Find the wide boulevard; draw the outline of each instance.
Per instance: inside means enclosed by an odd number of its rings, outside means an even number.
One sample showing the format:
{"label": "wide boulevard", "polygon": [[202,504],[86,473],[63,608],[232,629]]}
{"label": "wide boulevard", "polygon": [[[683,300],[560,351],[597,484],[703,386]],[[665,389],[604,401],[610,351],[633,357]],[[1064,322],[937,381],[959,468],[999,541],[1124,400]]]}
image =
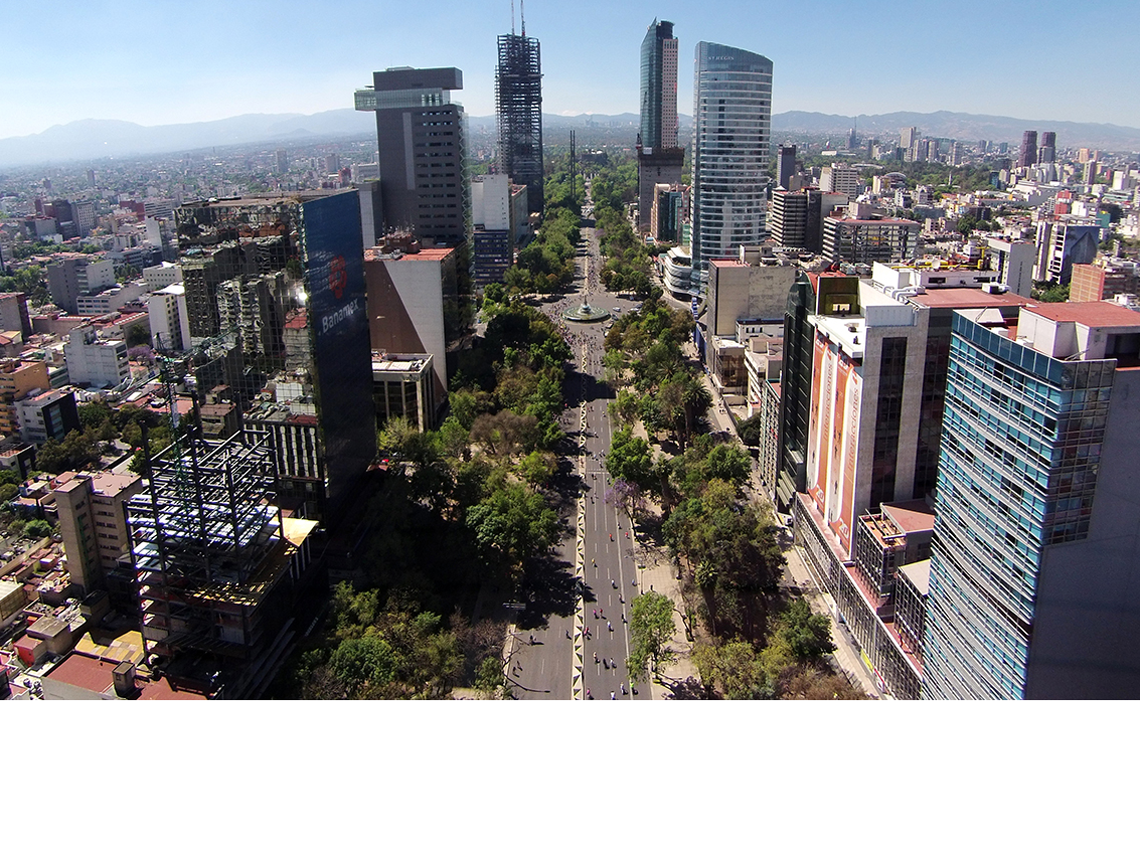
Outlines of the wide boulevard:
{"label": "wide boulevard", "polygon": [[578,292],[540,305],[543,311],[563,327],[575,356],[575,370],[568,373],[566,389],[568,406],[561,424],[571,442],[570,482],[576,486],[568,504],[568,535],[557,548],[557,556],[576,578],[576,603],[569,614],[548,613],[531,629],[521,613],[508,644],[507,681],[517,699],[650,700],[648,684],[634,690],[624,665],[631,649],[629,626],[630,606],[639,591],[638,565],[635,558],[628,517],[614,502],[606,500],[611,481],[605,469],[605,455],[609,448],[613,429],[607,406],[614,394],[602,381],[603,340],[606,322],[580,323],[563,321],[563,312],[585,301],[610,311],[613,318],[637,306],[635,302],[603,292],[597,278],[600,267],[595,229],[581,228],[587,251],[578,257]]}

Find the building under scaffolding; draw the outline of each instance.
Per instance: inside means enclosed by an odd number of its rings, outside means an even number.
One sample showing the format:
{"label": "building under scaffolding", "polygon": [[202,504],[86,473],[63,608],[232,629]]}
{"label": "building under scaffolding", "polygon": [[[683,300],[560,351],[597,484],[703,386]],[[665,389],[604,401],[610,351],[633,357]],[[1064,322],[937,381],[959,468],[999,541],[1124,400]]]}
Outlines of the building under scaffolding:
{"label": "building under scaffolding", "polygon": [[541,72],[540,47],[537,39],[525,37],[525,26],[522,35],[499,35],[498,40],[498,63],[496,77],[496,100],[499,124],[499,170],[510,176],[515,183],[527,185],[528,212],[541,214],[544,209]]}
{"label": "building under scaffolding", "polygon": [[307,539],[317,522],[282,517],[281,511],[269,502],[277,479],[273,453],[266,438],[243,433],[221,442],[182,439],[146,461],[148,488],[133,498],[129,506],[132,560],[137,584],[141,627],[148,662],[164,669],[173,677],[206,682],[206,688],[232,698],[257,696],[271,678],[292,640],[294,595],[308,567]]}

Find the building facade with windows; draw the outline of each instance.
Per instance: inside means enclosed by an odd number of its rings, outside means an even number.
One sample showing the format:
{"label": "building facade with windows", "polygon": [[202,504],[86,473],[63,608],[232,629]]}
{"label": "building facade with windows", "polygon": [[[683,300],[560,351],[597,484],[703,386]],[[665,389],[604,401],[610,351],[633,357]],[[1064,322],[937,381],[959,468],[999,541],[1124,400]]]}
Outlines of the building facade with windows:
{"label": "building facade with windows", "polygon": [[758,245],[766,235],[767,192],[773,66],[771,60],[749,51],[710,42],[700,42],[696,47],[696,65],[694,85],[694,126],[692,147],[691,246],[695,270],[705,271],[709,259],[734,256],[740,245]]}
{"label": "building facade with windows", "polygon": [[1015,321],[1002,323],[976,309],[954,314],[939,473],[924,641],[924,699],[1088,699],[1133,698],[1140,695],[1140,668],[1131,649],[1140,627],[1140,576],[1135,557],[1140,549],[1140,503],[1134,486],[1140,472],[1135,426],[1140,416],[1140,317],[1128,309],[1108,303],[1067,303],[1024,306]]}
{"label": "building facade with windows", "polygon": [[462,71],[452,68],[393,68],[373,73],[373,86],[355,92],[355,108],[359,111],[373,111],[376,115],[381,196],[381,234],[393,230],[410,230],[426,245],[457,246],[466,239],[469,228],[469,190],[466,166],[465,115],[462,105],[451,101],[451,92],[462,89]]}

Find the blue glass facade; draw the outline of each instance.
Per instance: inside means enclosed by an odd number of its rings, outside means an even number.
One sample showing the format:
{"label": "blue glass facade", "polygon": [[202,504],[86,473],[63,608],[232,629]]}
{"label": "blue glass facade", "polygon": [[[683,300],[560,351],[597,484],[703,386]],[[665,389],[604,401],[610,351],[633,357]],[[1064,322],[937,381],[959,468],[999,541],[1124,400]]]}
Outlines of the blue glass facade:
{"label": "blue glass facade", "polygon": [[1034,618],[1037,581],[1044,551],[1052,545],[1087,538],[1116,360],[1067,362],[1051,358],[955,314],[938,473],[935,525],[924,649],[924,697],[939,699],[964,698],[1017,699],[1024,695]]}

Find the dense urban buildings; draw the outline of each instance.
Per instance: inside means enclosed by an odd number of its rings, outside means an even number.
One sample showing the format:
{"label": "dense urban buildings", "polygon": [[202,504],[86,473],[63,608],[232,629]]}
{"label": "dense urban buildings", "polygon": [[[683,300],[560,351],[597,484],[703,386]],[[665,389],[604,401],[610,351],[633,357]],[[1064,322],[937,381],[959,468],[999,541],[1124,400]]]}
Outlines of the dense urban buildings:
{"label": "dense urban buildings", "polygon": [[269,436],[279,466],[276,502],[303,516],[320,519],[345,502],[376,452],[371,401],[372,380],[358,195],[353,189],[210,201],[183,206],[176,213],[181,243],[187,258],[211,257],[205,269],[224,253],[230,268],[215,271],[213,288],[206,278],[187,275],[185,285],[193,332],[197,305],[199,327],[236,337],[242,365],[236,398],[246,410],[244,429]]}
{"label": "dense urban buildings", "polygon": [[541,56],[539,40],[525,36],[525,25],[522,34],[499,35],[498,40],[498,63],[496,73],[496,104],[499,128],[499,169],[513,181],[526,186],[529,212],[541,214],[544,209],[543,146],[541,70]]}
{"label": "dense urban buildings", "polygon": [[766,234],[766,197],[772,89],[772,62],[765,57],[745,50],[709,42],[700,42],[696,47],[696,68],[694,84],[694,126],[692,150],[692,257],[695,268],[704,271],[710,258],[731,257],[740,245],[757,245]]}
{"label": "dense urban buildings", "polygon": [[373,86],[355,92],[355,109],[376,112],[381,200],[381,233],[391,230],[410,230],[425,244],[456,246],[467,239],[469,211],[464,108],[451,100],[451,92],[463,89],[462,72],[456,68],[393,68],[373,74]]}

